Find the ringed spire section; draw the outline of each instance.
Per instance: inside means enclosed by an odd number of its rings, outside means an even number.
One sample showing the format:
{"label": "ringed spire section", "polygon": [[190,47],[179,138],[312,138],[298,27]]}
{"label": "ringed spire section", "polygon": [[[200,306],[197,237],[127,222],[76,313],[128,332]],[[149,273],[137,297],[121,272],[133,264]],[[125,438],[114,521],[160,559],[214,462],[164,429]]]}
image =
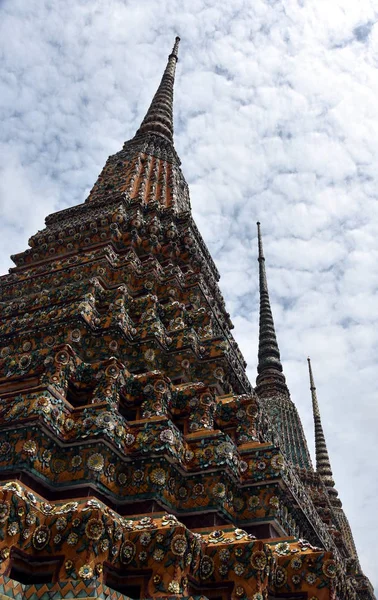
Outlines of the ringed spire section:
{"label": "ringed spire section", "polygon": [[310,357],[307,357],[309,373],[310,385],[314,423],[315,437],[316,469],[326,487],[332,503],[337,506],[341,506],[341,502],[338,497],[338,493],[336,489],[331,466],[327,447],[322,425],[320,413]]}
{"label": "ringed spire section", "polygon": [[259,335],[258,362],[257,370],[258,374],[256,381],[257,391],[263,391],[265,387],[277,386],[283,390],[287,391],[280,355],[271,307],[267,281],[260,222],[257,222],[258,244],[259,280],[260,300]]}
{"label": "ringed spire section", "polygon": [[301,469],[312,470],[311,460],[301,421],[297,409],[291,399],[283,371],[273,318],[270,301],[267,280],[260,223],[257,223],[260,303],[259,335],[258,362],[256,384],[256,391],[262,400],[266,409],[272,420],[273,425],[281,440],[280,445],[285,456],[294,466]]}
{"label": "ringed spire section", "polygon": [[174,83],[180,38],[176,37],[175,42],[158,88],[138,130],[132,138],[126,141],[120,151],[109,157],[86,202],[102,202],[109,203],[112,199],[129,200],[144,209],[156,203],[163,209],[171,209],[176,213],[190,212],[189,189],[180,167],[181,162],[174,147],[173,136],[173,111]]}
{"label": "ringed spire section", "polygon": [[324,433],[323,430],[315,385],[310,358],[308,357],[308,364],[313,413],[315,434],[316,471],[323,482],[327,491],[329,497],[330,503],[333,508],[342,537],[349,556],[354,566],[355,575],[357,578],[362,577],[365,586],[366,580],[362,574],[357,552],[350,525],[343,509],[339,495],[336,489]]}
{"label": "ringed spire section", "polygon": [[176,66],[178,59],[178,50],[180,39],[177,35],[172,51],[169,56],[167,65],[162,77],[161,82],[157,90],[149,108],[135,136],[135,139],[143,137],[149,134],[155,134],[161,136],[173,144],[173,95]]}

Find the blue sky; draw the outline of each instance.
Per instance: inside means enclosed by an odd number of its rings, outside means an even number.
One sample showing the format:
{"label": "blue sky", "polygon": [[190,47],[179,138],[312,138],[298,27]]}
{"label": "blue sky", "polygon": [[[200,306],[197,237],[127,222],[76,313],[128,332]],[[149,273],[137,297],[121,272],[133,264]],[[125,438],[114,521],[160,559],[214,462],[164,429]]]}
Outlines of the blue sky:
{"label": "blue sky", "polygon": [[378,11],[373,0],[234,0],[221,4],[215,0],[155,0],[133,1],[67,0],[63,3],[35,0],[3,0],[0,4],[0,208],[0,260],[2,273],[11,266],[9,255],[26,249],[28,237],[43,227],[45,215],[85,199],[108,155],[116,151],[134,134],[155,91],[176,33],[182,37],[175,92],[176,145],[190,189],[194,216],[221,273],[220,285],[235,325],[234,334],[246,358],[251,380],[255,379],[257,348],[258,304],[256,221],[262,222],[268,279],[282,360],[292,397],[299,409],[309,441],[313,445],[310,399],[306,357],[311,355],[322,416],[337,487],[351,523],[363,567],[377,586],[378,572],[372,544],[378,532],[376,516],[378,479],[377,323],[378,239],[377,167],[378,137],[377,97],[378,93]]}

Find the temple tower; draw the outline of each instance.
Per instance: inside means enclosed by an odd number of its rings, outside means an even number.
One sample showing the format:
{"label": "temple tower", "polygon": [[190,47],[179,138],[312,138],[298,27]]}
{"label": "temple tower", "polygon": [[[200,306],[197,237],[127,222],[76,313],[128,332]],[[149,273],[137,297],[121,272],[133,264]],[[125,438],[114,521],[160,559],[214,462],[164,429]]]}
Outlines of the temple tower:
{"label": "temple tower", "polygon": [[16,266],[1,278],[0,365],[0,593],[3,598],[43,600],[50,598],[111,598],[115,600],[181,598],[196,600],[260,600],[301,593],[317,600],[374,598],[368,580],[355,579],[297,472],[312,469],[300,421],[288,395],[276,343],[267,290],[261,240],[259,257],[262,306],[257,394],[246,377],[244,359],[231,333],[232,325],[218,286],[219,275],[192,217],[188,190],[173,143],[173,88],[179,41],[177,37],[160,84],[137,134],[110,158],[84,203],[47,216],[45,229],[32,236],[27,250],[12,257]]}

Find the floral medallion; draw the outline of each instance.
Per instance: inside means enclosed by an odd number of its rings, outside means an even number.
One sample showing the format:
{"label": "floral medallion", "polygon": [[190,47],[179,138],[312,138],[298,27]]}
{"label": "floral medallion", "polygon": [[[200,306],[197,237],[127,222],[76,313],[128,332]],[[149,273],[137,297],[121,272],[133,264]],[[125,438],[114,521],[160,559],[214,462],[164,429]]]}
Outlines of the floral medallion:
{"label": "floral medallion", "polygon": [[95,453],[88,457],[87,464],[88,468],[96,472],[101,472],[104,468],[104,463],[105,463],[103,455],[99,453]]}
{"label": "floral medallion", "polygon": [[206,556],[203,556],[200,562],[200,578],[203,580],[209,579],[213,574],[214,572],[214,564],[213,560],[210,556],[204,555]]}
{"label": "floral medallion", "polygon": [[275,583],[277,587],[281,587],[285,585],[287,582],[287,572],[285,568],[281,566],[278,566],[275,573]]}
{"label": "floral medallion", "polygon": [[324,575],[330,579],[334,579],[336,577],[337,571],[335,560],[329,559],[324,562],[322,568]]}
{"label": "floral medallion", "polygon": [[32,541],[33,545],[35,549],[40,551],[44,549],[48,544],[50,539],[51,533],[49,528],[44,525],[40,525],[42,526],[37,527],[33,534]]}
{"label": "floral medallion", "polygon": [[177,535],[172,538],[171,545],[171,547],[172,553],[176,555],[177,556],[183,556],[185,553],[188,547],[187,541],[185,536],[183,535]]}
{"label": "floral medallion", "polygon": [[256,551],[252,553],[250,561],[253,568],[260,571],[264,570],[267,564],[267,559],[265,553],[262,551]]}
{"label": "floral medallion", "polygon": [[100,539],[103,534],[105,530],[103,523],[100,519],[91,518],[93,519],[89,519],[86,525],[85,529],[85,533],[88,539],[96,541]]}
{"label": "floral medallion", "polygon": [[122,545],[121,547],[120,554],[120,561],[124,564],[128,564],[133,560],[136,553],[136,547],[134,543],[130,540],[126,540]]}

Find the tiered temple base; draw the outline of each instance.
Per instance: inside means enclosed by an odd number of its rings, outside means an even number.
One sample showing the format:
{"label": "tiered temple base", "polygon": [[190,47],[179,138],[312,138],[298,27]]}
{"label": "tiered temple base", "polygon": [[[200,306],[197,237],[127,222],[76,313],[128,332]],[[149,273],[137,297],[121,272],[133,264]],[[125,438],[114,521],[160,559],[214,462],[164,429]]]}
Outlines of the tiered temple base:
{"label": "tiered temple base", "polygon": [[306,592],[311,598],[326,599],[332,597],[333,581],[336,575],[336,567],[331,555],[303,541],[289,540],[256,540],[254,536],[227,524],[219,528],[189,530],[172,515],[166,514],[139,515],[128,518],[122,517],[95,498],[49,503],[37,496],[24,486],[15,481],[1,486],[0,518],[2,523],[0,549],[1,594],[10,597],[31,599],[82,597],[117,598],[216,598],[263,599],[268,591],[272,594]]}

